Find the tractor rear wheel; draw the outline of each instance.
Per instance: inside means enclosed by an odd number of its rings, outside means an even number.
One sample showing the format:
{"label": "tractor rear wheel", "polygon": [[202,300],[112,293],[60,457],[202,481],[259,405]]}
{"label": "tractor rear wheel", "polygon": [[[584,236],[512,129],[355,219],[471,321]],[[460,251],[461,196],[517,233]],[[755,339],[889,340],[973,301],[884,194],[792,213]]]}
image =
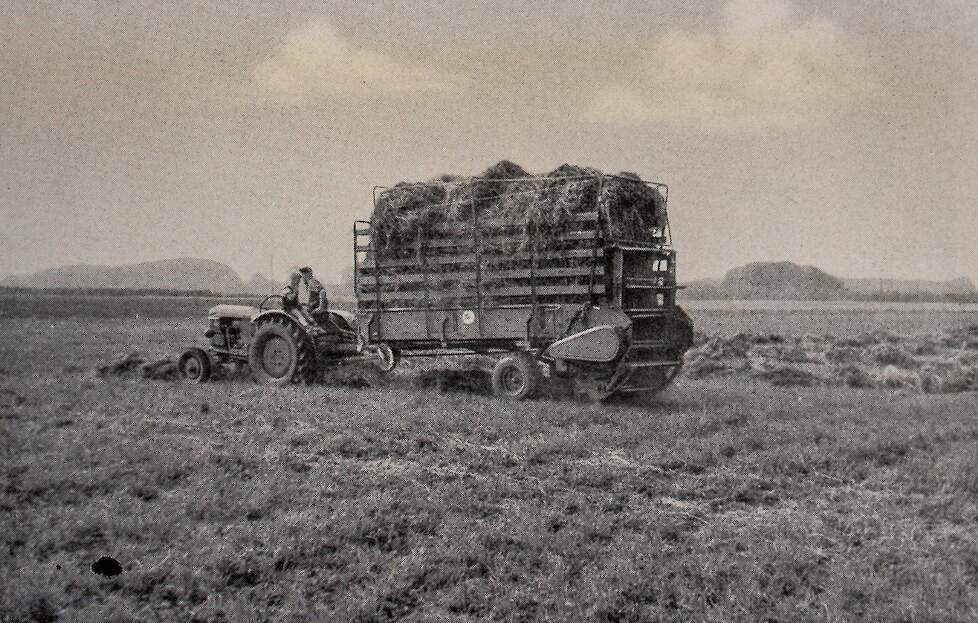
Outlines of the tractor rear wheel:
{"label": "tractor rear wheel", "polygon": [[501,359],[495,366],[492,373],[492,385],[494,393],[501,398],[513,400],[523,400],[531,397],[536,393],[540,380],[540,376],[536,359],[528,353],[515,353]]}
{"label": "tractor rear wheel", "polygon": [[258,327],[249,349],[249,366],[255,379],[262,384],[282,386],[299,382],[312,382],[316,375],[315,349],[310,341],[298,326],[282,319],[274,318],[263,323]]}
{"label": "tractor rear wheel", "polygon": [[191,348],[182,353],[178,361],[178,370],[181,376],[190,383],[196,384],[205,383],[210,379],[211,373],[211,362],[207,352],[200,348]]}

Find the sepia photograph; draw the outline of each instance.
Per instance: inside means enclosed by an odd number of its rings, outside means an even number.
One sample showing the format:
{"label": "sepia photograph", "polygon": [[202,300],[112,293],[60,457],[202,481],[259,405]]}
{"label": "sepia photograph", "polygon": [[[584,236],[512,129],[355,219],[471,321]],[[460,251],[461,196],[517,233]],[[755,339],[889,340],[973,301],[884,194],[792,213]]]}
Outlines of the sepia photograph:
{"label": "sepia photograph", "polygon": [[0,623],[283,622],[969,622],[978,617],[978,6],[964,0],[846,2],[842,0],[485,0],[81,0],[4,0],[0,5]]}

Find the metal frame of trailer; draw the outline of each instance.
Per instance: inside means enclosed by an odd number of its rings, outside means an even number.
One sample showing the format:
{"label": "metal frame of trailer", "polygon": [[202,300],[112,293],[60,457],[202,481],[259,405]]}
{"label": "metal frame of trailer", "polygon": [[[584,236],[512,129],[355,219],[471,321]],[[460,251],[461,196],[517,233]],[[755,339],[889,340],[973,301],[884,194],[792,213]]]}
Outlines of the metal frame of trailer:
{"label": "metal frame of trailer", "polygon": [[[414,241],[398,246],[394,253],[379,248],[370,221],[357,220],[353,227],[354,281],[359,326],[369,344],[385,344],[404,357],[520,352],[561,369],[567,362],[548,356],[553,345],[593,326],[620,326],[628,348],[616,358],[617,369],[628,369],[610,393],[660,389],[677,373],[692,336],[692,321],[675,303],[676,285],[675,258],[667,215],[651,236],[652,243],[606,239],[602,232],[602,217],[597,203],[588,211],[576,214],[567,221],[574,224],[555,239],[548,239],[546,250],[538,251],[536,222],[510,223],[491,218],[482,218],[473,199],[471,220],[456,227],[442,225],[419,231]],[[627,376],[640,369],[657,371],[657,379],[647,387],[628,383]],[[597,184],[596,203],[606,176],[574,178]],[[619,178],[656,187],[668,201],[667,185]],[[517,252],[499,252],[499,242],[521,249]],[[375,206],[378,194],[384,187],[374,188]],[[478,180],[482,182],[516,180]]]}

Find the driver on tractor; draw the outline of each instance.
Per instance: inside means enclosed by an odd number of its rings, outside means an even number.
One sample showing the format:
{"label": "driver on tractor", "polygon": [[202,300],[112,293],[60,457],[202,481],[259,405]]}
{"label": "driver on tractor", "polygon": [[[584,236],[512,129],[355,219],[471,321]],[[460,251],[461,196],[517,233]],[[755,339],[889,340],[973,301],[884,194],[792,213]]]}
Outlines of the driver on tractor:
{"label": "driver on tractor", "polygon": [[[283,306],[287,309],[296,309],[306,313],[314,320],[316,324],[320,324],[329,317],[327,292],[319,280],[314,277],[312,269],[307,266],[292,272],[288,282],[282,289]],[[307,302],[303,304],[300,300],[300,286],[304,286],[307,292]]]}

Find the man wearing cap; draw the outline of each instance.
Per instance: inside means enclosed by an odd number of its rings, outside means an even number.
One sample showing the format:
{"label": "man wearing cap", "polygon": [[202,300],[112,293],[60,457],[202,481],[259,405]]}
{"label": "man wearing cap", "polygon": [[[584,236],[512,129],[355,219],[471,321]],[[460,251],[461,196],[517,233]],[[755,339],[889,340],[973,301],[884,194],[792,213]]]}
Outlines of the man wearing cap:
{"label": "man wearing cap", "polygon": [[[328,316],[328,300],[326,291],[319,280],[314,277],[312,269],[307,266],[292,272],[288,284],[282,289],[282,297],[286,308],[299,307],[310,314],[318,324]],[[300,286],[304,286],[307,292],[307,300],[305,304],[300,303]]]}

